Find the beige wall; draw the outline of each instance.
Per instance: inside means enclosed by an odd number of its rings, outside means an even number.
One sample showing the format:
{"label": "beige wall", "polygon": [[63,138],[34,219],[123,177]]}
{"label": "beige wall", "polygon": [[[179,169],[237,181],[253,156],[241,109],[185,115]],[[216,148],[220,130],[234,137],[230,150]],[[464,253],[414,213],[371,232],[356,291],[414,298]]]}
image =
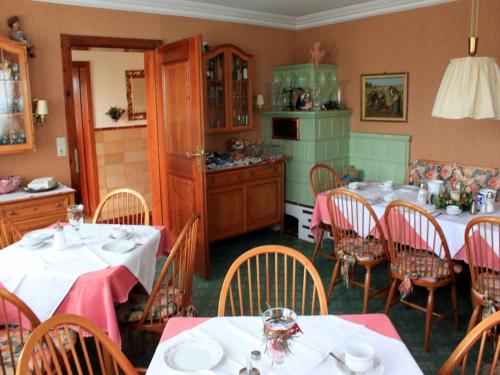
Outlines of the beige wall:
{"label": "beige wall", "polygon": [[[94,127],[98,128],[146,124],[146,120],[132,121],[128,121],[127,106],[126,79],[125,74],[126,70],[144,70],[144,53],[115,51],[108,51],[97,50],[93,51],[72,51],[72,61],[86,61],[90,62],[90,69],[92,92],[94,123]],[[117,123],[113,122],[110,117],[105,114],[113,105],[126,110]]]}
{"label": "beige wall", "polygon": [[[19,174],[26,180],[45,175],[52,175],[64,183],[70,184],[68,159],[56,157],[55,137],[66,135],[60,42],[60,34],[70,34],[158,39],[168,42],[199,34],[212,46],[227,43],[235,44],[245,51],[254,55],[255,79],[255,92],[264,92],[265,84],[272,76],[272,66],[290,64],[294,62],[294,31],[289,31],[248,25],[177,17],[77,7],[35,2],[27,0],[0,0],[0,13],[3,17],[0,23],[0,33],[5,35],[9,32],[5,20],[9,15],[19,15],[23,21],[23,29],[37,48],[37,57],[30,60],[30,73],[32,96],[46,98],[49,103],[50,114],[45,127],[36,129],[36,137],[37,151],[22,154],[4,155],[0,156],[0,175]],[[206,148],[211,149],[224,147],[224,142],[228,135],[207,138]],[[260,137],[260,125],[256,124],[255,130],[246,132],[238,135],[254,139]]]}
{"label": "beige wall", "polygon": [[[448,4],[357,20],[298,32],[296,39],[296,63],[308,62],[310,45],[315,41],[321,41],[328,53],[326,62],[338,64],[338,79],[348,81],[346,93],[347,104],[353,110],[352,127],[353,131],[390,133],[412,135],[411,158],[423,158],[462,162],[475,165],[500,167],[500,121],[488,120],[447,120],[430,117],[438,88],[450,58],[466,56],[470,14],[470,1],[459,0]],[[409,72],[409,90],[408,123],[360,122],[360,75],[380,72]],[[500,62],[500,0],[482,0],[480,4],[478,33],[479,39],[478,56],[493,56]]]}

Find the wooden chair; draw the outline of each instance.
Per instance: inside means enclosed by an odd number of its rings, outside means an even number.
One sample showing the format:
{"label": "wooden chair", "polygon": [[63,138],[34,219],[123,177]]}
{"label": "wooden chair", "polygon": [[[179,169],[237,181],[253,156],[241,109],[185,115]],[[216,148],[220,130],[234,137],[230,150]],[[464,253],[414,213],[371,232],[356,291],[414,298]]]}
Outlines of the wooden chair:
{"label": "wooden chair", "polygon": [[192,291],[198,227],[201,214],[195,213],[188,221],[182,230],[171,251],[149,297],[145,294],[131,296],[128,302],[120,307],[117,313],[120,324],[127,329],[149,333],[162,333],[169,318],[176,316],[186,316],[192,312]]}
{"label": "wooden chair", "polygon": [[13,222],[3,215],[0,215],[0,250],[20,240],[22,236],[20,232],[17,228]]}
{"label": "wooden chair", "polygon": [[118,189],[108,193],[99,204],[94,215],[92,223],[126,224],[139,225],[149,225],[149,208],[143,196],[137,192],[131,189]]}
{"label": "wooden chair", "polygon": [[15,373],[19,357],[27,339],[31,332],[35,328],[40,324],[39,320],[28,306],[16,296],[5,289],[0,288],[0,375],[10,375]]}
{"label": "wooden chair", "polygon": [[500,309],[500,218],[496,217],[478,217],[469,222],[465,230],[465,240],[468,263],[470,268],[471,280],[471,295],[473,311],[468,328],[468,332],[477,324],[484,309],[491,310],[492,307],[496,310]]}
{"label": "wooden chair", "polygon": [[[331,230],[335,243],[334,253],[336,260],[328,290],[327,299],[329,301],[340,270],[343,269],[345,282],[364,288],[363,313],[367,313],[371,287],[371,279],[372,269],[380,265],[386,264],[388,259],[387,242],[380,223],[371,206],[365,199],[350,191],[340,189],[336,189],[329,192],[327,199],[327,204],[331,225]],[[366,269],[364,283],[359,283],[354,280],[349,280],[349,271],[352,265],[355,271],[358,264]],[[388,288],[375,292],[375,296],[386,293]],[[380,238],[374,238],[375,233]]]}
{"label": "wooden chair", "polygon": [[319,274],[311,262],[303,254],[289,247],[274,245],[266,245],[251,249],[243,254],[234,261],[227,273],[221,288],[218,309],[218,316],[226,315],[227,302],[229,302],[231,316],[259,315],[268,308],[275,307],[288,307],[302,315],[328,314],[328,308],[324,290]]}
{"label": "wooden chair", "polygon": [[[310,184],[315,201],[317,196],[317,194],[340,187],[342,184],[340,177],[334,169],[328,165],[321,163],[317,163],[310,169],[309,178]],[[329,226],[322,223],[320,223],[318,237],[315,244],[311,261],[314,263],[316,257],[318,253],[322,256],[332,259],[334,258],[331,254],[319,252],[323,238],[325,230],[330,230]]]}
{"label": "wooden chair", "polygon": [[[26,342],[18,363],[16,375],[34,374],[38,375],[67,374],[89,374],[100,373],[108,375],[116,374],[137,375],[137,371],[121,351],[98,326],[86,319],[75,315],[66,314],[54,316],[38,326],[32,333]],[[58,350],[58,343],[69,342],[69,350],[64,351]],[[84,339],[89,336],[93,336],[93,339]],[[75,343],[69,337],[75,337]]]}
{"label": "wooden chair", "polygon": [[493,355],[492,362],[482,365],[484,360],[484,354],[488,351],[486,347],[487,340],[490,335],[490,331],[495,330],[500,323],[500,312],[496,312],[473,328],[465,337],[456,348],[440,369],[438,375],[452,375],[460,364],[462,366],[460,374],[472,374],[472,370],[471,366],[467,370],[467,361],[472,349],[477,353],[477,357],[473,371],[475,375],[483,374],[487,374],[491,375],[498,374],[498,361],[500,353],[500,336],[497,334],[493,335]]}
{"label": "wooden chair", "polygon": [[[406,202],[394,201],[388,205],[385,212],[384,219],[388,234],[388,244],[392,282],[385,308],[385,313],[387,315],[392,304],[397,285],[401,284],[399,289],[402,295],[400,302],[426,313],[425,335],[424,342],[424,351],[428,352],[431,325],[443,319],[453,312],[457,328],[459,327],[457,294],[454,265],[451,259],[447,242],[440,226],[432,216],[421,208]],[[452,309],[443,314],[434,313],[435,295],[436,289],[447,286],[448,284],[451,288]],[[403,293],[410,293],[413,286],[422,287],[428,290],[427,306],[423,307],[404,299]],[[433,315],[437,318],[434,322]],[[419,230],[419,235],[415,229]]]}

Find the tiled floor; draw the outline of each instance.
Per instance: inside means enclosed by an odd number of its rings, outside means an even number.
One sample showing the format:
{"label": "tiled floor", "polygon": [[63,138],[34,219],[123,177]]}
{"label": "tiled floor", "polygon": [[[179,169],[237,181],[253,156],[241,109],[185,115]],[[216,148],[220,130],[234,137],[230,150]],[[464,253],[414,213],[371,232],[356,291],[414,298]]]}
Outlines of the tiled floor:
{"label": "tiled floor", "polygon": [[[435,374],[455,347],[464,336],[467,322],[471,312],[468,281],[468,275],[464,274],[460,276],[458,281],[461,329],[457,331],[451,316],[432,327],[429,353],[423,353],[423,340],[425,320],[425,314],[398,304],[394,305],[389,315],[403,340],[410,350],[425,374]],[[279,244],[292,247],[310,257],[312,252],[312,244],[286,236],[282,241],[279,237],[279,233],[268,230],[264,230],[214,244],[211,248],[211,256],[212,278],[208,281],[196,277],[194,287],[193,298],[201,316],[216,316],[220,287],[227,270],[231,264],[240,254],[253,247],[265,244]],[[333,298],[329,305],[329,314],[338,314],[361,313],[362,307],[362,288],[346,289],[341,283],[335,288]],[[328,284],[333,262],[320,257],[315,263],[326,287]],[[449,290],[445,290],[437,293],[436,299],[437,311],[443,311],[449,309],[451,301]],[[382,286],[388,282],[387,269],[383,267],[376,271],[373,277],[374,286]],[[370,299],[369,312],[376,313],[382,313],[386,298]],[[147,366],[154,352],[154,343],[143,356],[134,359],[134,364]],[[412,297],[413,301],[422,304],[426,303],[426,293],[416,289]],[[332,245],[328,241],[324,241],[325,250]],[[361,273],[358,278],[362,277]]]}

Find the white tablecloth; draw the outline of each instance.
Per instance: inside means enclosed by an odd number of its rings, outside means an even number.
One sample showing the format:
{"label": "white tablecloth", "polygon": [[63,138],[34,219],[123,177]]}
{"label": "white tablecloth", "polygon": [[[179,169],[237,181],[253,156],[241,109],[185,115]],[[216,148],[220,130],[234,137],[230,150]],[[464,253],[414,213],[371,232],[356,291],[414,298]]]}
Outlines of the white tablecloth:
{"label": "white tablecloth", "polygon": [[[156,255],[160,239],[160,231],[150,226],[127,226],[135,234],[132,238],[137,244],[133,250],[120,254],[112,253],[102,250],[103,245],[112,241],[110,234],[115,225],[97,224],[84,224],[81,230],[82,246],[73,245],[64,250],[54,250],[50,240],[43,247],[36,249],[23,248],[16,243],[0,251],[0,281],[6,289],[15,294],[29,306],[42,322],[52,315],[80,275],[114,266],[126,266],[142,284],[148,292],[151,292],[154,280]],[[66,236],[71,245],[72,228],[65,227]]]}
{"label": "white tablecloth", "polygon": [[302,375],[309,374],[320,375],[335,374],[336,368],[335,360],[330,356],[328,352],[343,353],[345,346],[349,343],[357,341],[368,343],[374,347],[376,356],[382,363],[384,367],[384,374],[404,374],[409,375],[422,373],[414,359],[403,342],[382,335],[359,325],[334,316],[304,316],[298,318],[298,323],[303,333],[293,340],[291,349],[293,354],[286,357],[282,365],[271,367],[270,357],[264,351],[262,336],[263,323],[260,317],[233,317],[213,318],[160,344],[157,348],[147,373],[149,375],[175,374],[176,372],[168,368],[163,358],[167,349],[172,345],[186,339],[199,337],[212,339],[220,344],[224,353],[222,361],[212,369],[217,374],[226,374],[231,375],[238,374],[240,369],[245,366],[252,350],[261,350],[263,359],[254,362],[254,366],[258,368],[262,375],[274,373],[279,374]]}
{"label": "white tablecloth", "polygon": [[[464,245],[464,235],[467,224],[476,217],[483,216],[493,216],[500,217],[500,203],[496,201],[496,209],[495,213],[489,214],[480,214],[472,215],[468,212],[464,212],[460,215],[456,216],[450,216],[446,214],[444,210],[438,210],[431,212],[441,227],[445,236],[450,252],[452,259],[459,252]],[[418,204],[417,199],[418,191],[403,187],[397,187],[393,190],[386,190],[381,187],[379,183],[368,183],[364,189],[353,191],[357,194],[369,201],[378,219],[382,219],[388,203],[383,201],[383,196],[390,193],[394,194],[394,200],[402,200],[414,204]],[[365,233],[362,235],[367,236],[373,229],[375,223],[371,222],[371,228],[368,228],[368,212],[363,214],[360,212],[356,215],[365,219]],[[414,229],[424,240],[427,236],[427,225],[417,226]],[[434,206],[425,206],[425,208],[434,210]],[[434,233],[429,233],[428,238],[433,238]],[[498,255],[498,243],[494,248]],[[489,237],[487,240],[491,246],[491,240]],[[341,207],[341,205],[336,206]]]}

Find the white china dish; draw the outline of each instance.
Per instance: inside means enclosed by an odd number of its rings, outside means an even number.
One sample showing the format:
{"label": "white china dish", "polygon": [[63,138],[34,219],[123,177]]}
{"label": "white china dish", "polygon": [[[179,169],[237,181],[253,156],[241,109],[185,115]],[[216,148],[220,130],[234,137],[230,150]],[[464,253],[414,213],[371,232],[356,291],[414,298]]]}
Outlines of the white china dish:
{"label": "white china dish", "polygon": [[450,205],[446,207],[445,213],[450,216],[457,216],[461,214],[462,214],[462,210],[458,207],[460,206],[452,205]]}
{"label": "white china dish", "polygon": [[167,348],[164,354],[164,360],[166,364],[170,369],[187,373],[197,372],[201,370],[208,370],[216,366],[221,360],[223,356],[223,349],[216,341],[205,338],[192,338],[175,343]]}
{"label": "white china dish", "polygon": [[375,352],[374,348],[370,345],[366,343],[360,342],[354,342],[347,345],[345,349],[344,358],[344,362],[349,369],[356,372],[365,372],[374,368],[374,362]]}
{"label": "white china dish", "polygon": [[110,234],[110,237],[114,239],[130,239],[133,235],[133,233],[129,228],[120,226],[121,227],[117,227],[113,228]]}
{"label": "white china dish", "polygon": [[[362,373],[357,373],[351,370],[337,360],[333,359],[335,363],[338,373],[346,375],[362,374],[363,375],[382,375],[384,372],[384,367],[382,363],[379,358],[375,356],[374,358],[373,365],[372,369],[366,371]],[[340,353],[336,355],[345,363],[345,353]]]}
{"label": "white china dish", "polygon": [[387,193],[389,194],[385,194],[383,197],[384,202],[389,203],[397,199],[395,194],[393,193]]}
{"label": "white china dish", "polygon": [[53,229],[41,229],[39,230],[35,230],[25,234],[22,238],[19,244],[22,247],[30,247],[32,248],[39,247],[46,241],[53,237]]}
{"label": "white china dish", "polygon": [[404,185],[400,187],[403,189],[413,191],[418,191],[419,189],[419,187],[415,185]]}
{"label": "white china dish", "polygon": [[387,189],[392,189],[394,185],[394,181],[390,180],[387,180],[383,182],[383,187]]}
{"label": "white china dish", "polygon": [[348,188],[351,190],[359,190],[361,188],[361,184],[360,186],[359,182],[352,182],[348,184]]}
{"label": "white china dish", "polygon": [[103,250],[106,251],[114,253],[123,253],[127,252],[131,250],[136,246],[136,242],[131,240],[121,239],[104,244],[102,247]]}

